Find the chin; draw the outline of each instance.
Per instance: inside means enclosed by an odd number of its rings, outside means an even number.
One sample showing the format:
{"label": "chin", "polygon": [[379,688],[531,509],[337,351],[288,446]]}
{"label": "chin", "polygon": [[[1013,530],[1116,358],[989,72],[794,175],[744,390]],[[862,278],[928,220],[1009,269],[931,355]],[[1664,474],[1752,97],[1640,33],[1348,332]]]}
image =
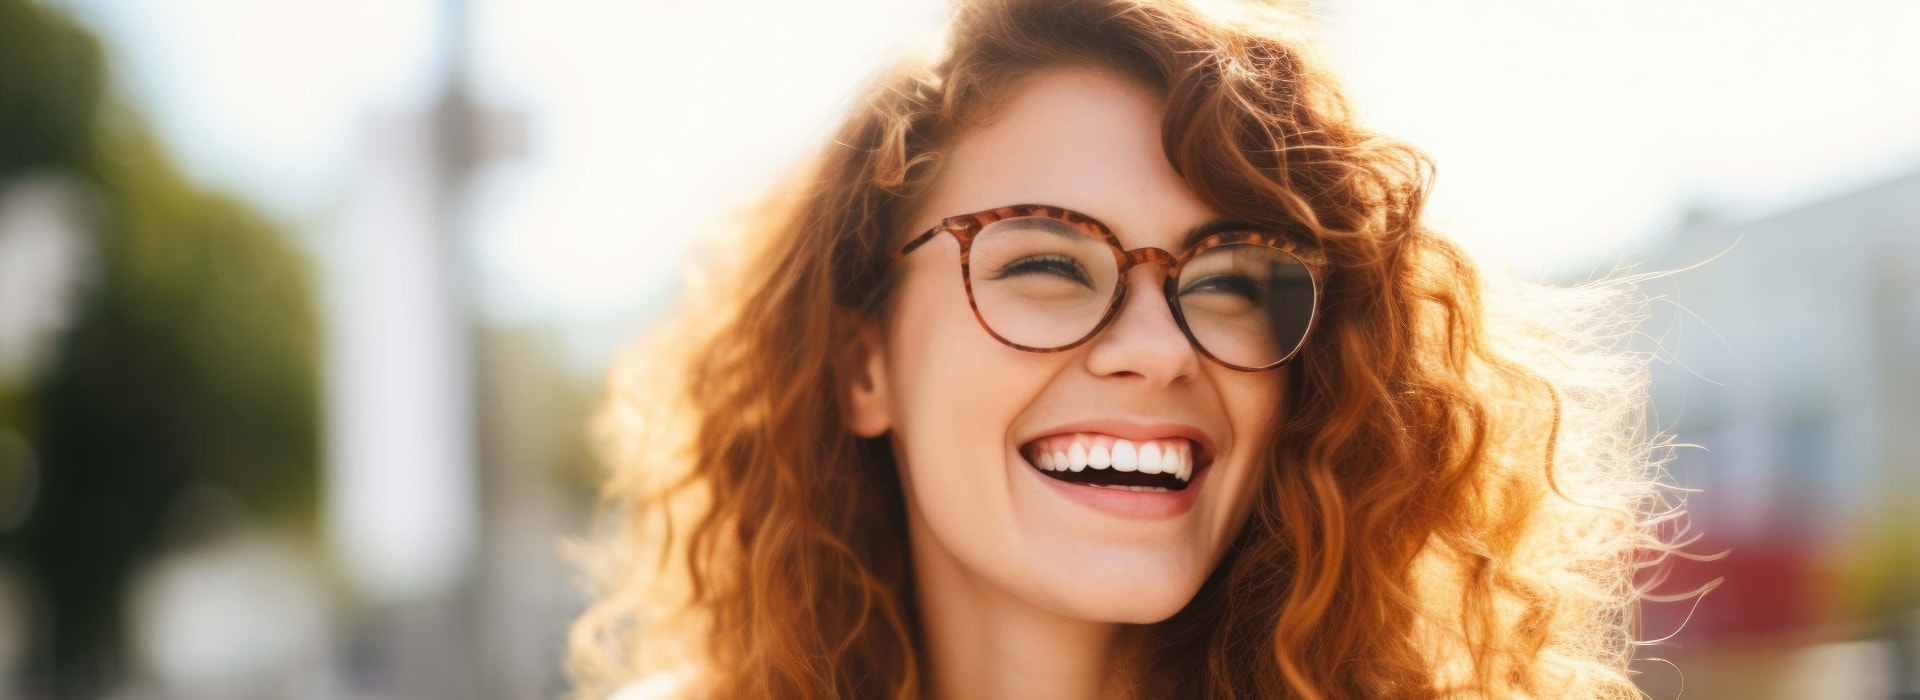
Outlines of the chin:
{"label": "chin", "polygon": [[1058,611],[1061,615],[1093,622],[1124,624],[1152,624],[1167,620],[1184,608],[1191,600],[1191,596],[1176,597],[1162,596],[1156,599],[1144,600],[1133,598],[1118,598],[1098,597],[1094,599],[1073,601],[1075,609]]}
{"label": "chin", "polygon": [[1145,564],[1135,559],[1128,562],[1086,562],[1087,566],[1077,566],[1048,572],[1046,578],[1055,583],[1045,586],[1046,594],[1038,601],[1062,616],[1095,622],[1137,624],[1149,624],[1164,621],[1179,612],[1190,602],[1204,580],[1206,572],[1181,572],[1180,568]]}

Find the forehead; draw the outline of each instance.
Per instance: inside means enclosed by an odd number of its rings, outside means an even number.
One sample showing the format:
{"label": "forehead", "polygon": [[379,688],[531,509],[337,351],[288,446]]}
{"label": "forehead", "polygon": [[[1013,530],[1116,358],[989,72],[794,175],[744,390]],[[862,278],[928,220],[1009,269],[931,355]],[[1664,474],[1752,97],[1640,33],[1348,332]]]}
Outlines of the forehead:
{"label": "forehead", "polygon": [[1124,246],[1176,248],[1186,231],[1218,215],[1196,197],[1168,162],[1161,146],[1162,95],[1136,81],[1098,68],[1051,68],[1028,77],[1015,86],[989,122],[965,134],[947,151],[940,180],[917,216],[913,231],[923,230],[947,216],[1024,203],[1057,205],[1088,214],[1109,225]]}

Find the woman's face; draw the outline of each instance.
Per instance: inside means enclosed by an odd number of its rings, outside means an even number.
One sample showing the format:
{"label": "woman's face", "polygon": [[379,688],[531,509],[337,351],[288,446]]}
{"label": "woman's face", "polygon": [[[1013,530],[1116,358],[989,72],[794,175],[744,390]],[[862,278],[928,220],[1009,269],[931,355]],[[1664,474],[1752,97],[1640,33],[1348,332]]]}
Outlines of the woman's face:
{"label": "woman's face", "polygon": [[[866,337],[865,377],[855,378],[850,423],[860,435],[894,434],[918,564],[934,562],[1057,614],[1094,621],[1146,623],[1169,618],[1193,597],[1245,520],[1258,453],[1282,406],[1285,371],[1241,372],[1202,357],[1181,332],[1161,291],[1165,267],[1145,264],[1127,273],[1128,299],[1111,323],[1091,341],[1065,352],[1035,353],[1008,347],[987,334],[969,308],[954,237],[942,234],[899,262],[900,285],[883,329]],[[1019,203],[1057,204],[1106,222],[1127,249],[1156,245],[1178,255],[1185,232],[1220,217],[1189,190],[1162,154],[1161,96],[1133,81],[1090,68],[1061,68],[1038,73],[1019,84],[991,122],[966,134],[944,155],[942,178],[903,237],[932,227],[945,217]],[[1186,453],[1194,474],[1184,490],[1144,491],[1097,486],[1090,472],[1046,472],[1036,464],[1079,458],[1076,452]]]}

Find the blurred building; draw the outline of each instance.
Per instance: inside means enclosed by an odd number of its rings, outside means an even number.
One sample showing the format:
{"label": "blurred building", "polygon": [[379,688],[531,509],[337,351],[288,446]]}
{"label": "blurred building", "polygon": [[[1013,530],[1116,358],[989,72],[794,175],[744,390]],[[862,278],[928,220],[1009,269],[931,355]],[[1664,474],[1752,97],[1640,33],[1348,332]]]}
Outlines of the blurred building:
{"label": "blurred building", "polygon": [[[1920,693],[1915,622],[1920,610],[1920,521],[1911,512],[1920,502],[1920,170],[1909,175],[1755,220],[1730,222],[1701,211],[1685,218],[1658,251],[1642,256],[1648,271],[1682,270],[1642,286],[1655,302],[1644,330],[1667,361],[1656,364],[1653,388],[1659,423],[1686,444],[1670,468],[1680,486],[1701,489],[1688,500],[1692,530],[1704,534],[1695,553],[1728,552],[1718,562],[1679,562],[1661,593],[1686,591],[1720,577],[1725,582],[1701,601],[1650,606],[1646,638],[1682,631],[1652,654],[1677,661],[1689,697],[1761,697],[1831,676],[1862,685],[1832,688],[1820,697],[1874,697]],[[1674,674],[1649,671],[1649,685],[1678,689]]]}

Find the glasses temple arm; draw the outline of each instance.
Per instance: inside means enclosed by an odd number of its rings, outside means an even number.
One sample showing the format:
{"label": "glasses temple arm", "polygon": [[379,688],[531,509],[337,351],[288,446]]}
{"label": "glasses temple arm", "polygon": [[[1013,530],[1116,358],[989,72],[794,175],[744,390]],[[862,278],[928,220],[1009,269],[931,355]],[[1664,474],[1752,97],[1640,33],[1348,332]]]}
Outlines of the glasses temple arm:
{"label": "glasses temple arm", "polygon": [[943,226],[936,225],[924,232],[907,243],[891,256],[890,263],[896,262],[930,240],[937,234],[943,230]]}

